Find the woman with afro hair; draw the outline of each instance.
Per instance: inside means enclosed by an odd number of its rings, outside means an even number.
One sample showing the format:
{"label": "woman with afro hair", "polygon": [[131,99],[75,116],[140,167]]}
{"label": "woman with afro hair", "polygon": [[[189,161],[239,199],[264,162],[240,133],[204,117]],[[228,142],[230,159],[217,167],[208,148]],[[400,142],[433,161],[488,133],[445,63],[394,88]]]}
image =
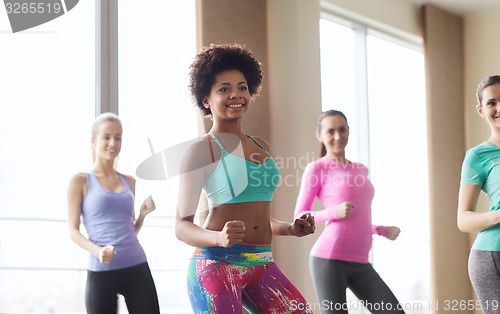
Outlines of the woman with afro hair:
{"label": "woman with afro hair", "polygon": [[[212,45],[202,50],[195,58],[190,70],[190,90],[203,116],[211,116],[213,125],[209,132],[190,147],[183,161],[176,222],[176,236],[185,243],[196,247],[188,269],[188,292],[194,313],[241,313],[243,307],[251,313],[312,313],[302,295],[274,263],[271,251],[272,235],[289,235],[299,237],[314,233],[314,218],[309,213],[290,223],[275,220],[270,216],[272,198],[279,181],[278,167],[269,152],[269,145],[264,139],[247,135],[242,128],[242,120],[249,109],[252,101],[259,91],[262,80],[261,65],[249,50],[239,45]],[[202,189],[209,203],[209,213],[202,228],[193,222]]]}

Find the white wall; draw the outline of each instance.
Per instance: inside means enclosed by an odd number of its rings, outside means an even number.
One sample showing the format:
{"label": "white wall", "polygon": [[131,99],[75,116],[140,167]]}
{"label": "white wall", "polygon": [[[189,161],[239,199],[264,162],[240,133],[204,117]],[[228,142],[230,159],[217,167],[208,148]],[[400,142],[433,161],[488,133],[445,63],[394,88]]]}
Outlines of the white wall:
{"label": "white wall", "polygon": [[395,31],[421,37],[423,33],[422,28],[421,7],[415,3],[409,0],[322,0],[320,5],[334,8],[341,13],[343,12],[354,19],[359,18],[371,26],[379,26],[385,28],[391,28]]}
{"label": "white wall", "polygon": [[[286,179],[276,192],[273,203],[273,217],[291,222],[300,183],[298,183],[306,163],[313,159],[303,160],[303,165],[297,166],[293,163],[307,154],[304,153],[315,151],[318,145],[314,137],[314,129],[316,117],[321,111],[319,44],[319,0],[270,0],[268,4],[268,52],[271,123],[271,146],[275,160],[284,160],[280,168],[282,178]],[[309,302],[314,302],[314,292],[308,269],[308,255],[315,238],[311,237],[301,238],[278,237],[273,240],[275,258],[279,266],[304,295]]]}

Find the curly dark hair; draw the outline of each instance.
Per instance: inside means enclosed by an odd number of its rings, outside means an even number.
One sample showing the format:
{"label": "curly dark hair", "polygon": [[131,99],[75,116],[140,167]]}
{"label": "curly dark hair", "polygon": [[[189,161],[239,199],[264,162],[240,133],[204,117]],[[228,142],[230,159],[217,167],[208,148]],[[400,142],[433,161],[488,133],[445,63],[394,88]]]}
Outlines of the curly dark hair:
{"label": "curly dark hair", "polygon": [[213,44],[208,47],[206,47],[196,56],[194,61],[190,67],[190,78],[189,89],[198,107],[204,116],[211,116],[211,110],[204,107],[202,102],[204,97],[210,94],[212,86],[215,82],[215,76],[221,72],[234,69],[242,72],[248,84],[250,96],[254,97],[259,93],[263,77],[262,72],[262,65],[254,56],[250,50],[243,46],[236,44],[231,44],[215,45]]}

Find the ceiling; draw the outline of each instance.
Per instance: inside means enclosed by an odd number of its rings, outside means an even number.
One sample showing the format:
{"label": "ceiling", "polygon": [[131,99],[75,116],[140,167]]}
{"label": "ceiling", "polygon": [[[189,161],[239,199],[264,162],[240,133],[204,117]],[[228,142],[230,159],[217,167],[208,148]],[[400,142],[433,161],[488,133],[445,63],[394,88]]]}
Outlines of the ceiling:
{"label": "ceiling", "polygon": [[465,17],[469,16],[480,15],[490,13],[500,13],[500,0],[409,0],[421,4],[430,3],[447,11],[454,14]]}

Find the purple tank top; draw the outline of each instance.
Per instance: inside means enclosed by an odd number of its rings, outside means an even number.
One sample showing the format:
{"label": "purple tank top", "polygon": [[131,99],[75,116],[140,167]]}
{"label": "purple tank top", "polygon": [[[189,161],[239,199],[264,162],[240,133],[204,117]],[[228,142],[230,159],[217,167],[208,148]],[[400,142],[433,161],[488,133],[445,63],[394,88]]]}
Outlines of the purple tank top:
{"label": "purple tank top", "polygon": [[116,254],[110,264],[102,264],[96,256],[90,254],[88,268],[91,271],[105,271],[126,268],[146,262],[146,255],[136,236],[132,216],[134,208],[134,196],[131,187],[125,177],[119,174],[118,175],[125,189],[120,192],[112,192],[106,190],[101,186],[93,171],[86,172],[88,189],[82,203],[82,211],[83,223],[89,237],[90,241],[100,246],[113,245],[116,250]]}

